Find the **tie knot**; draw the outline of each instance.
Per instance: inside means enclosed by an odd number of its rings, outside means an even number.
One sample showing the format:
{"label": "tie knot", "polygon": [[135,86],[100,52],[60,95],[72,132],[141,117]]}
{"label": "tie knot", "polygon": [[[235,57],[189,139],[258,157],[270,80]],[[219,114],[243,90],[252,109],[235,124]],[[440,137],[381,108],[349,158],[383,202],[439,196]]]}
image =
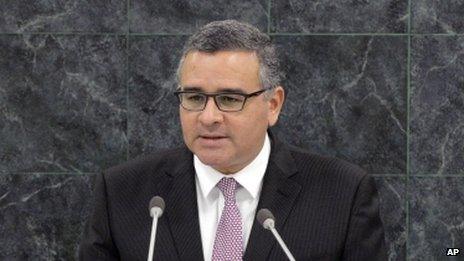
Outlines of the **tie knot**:
{"label": "tie knot", "polygon": [[235,200],[235,194],[237,187],[238,184],[234,178],[222,178],[217,184],[217,186],[221,191],[223,194],[226,201],[231,200]]}

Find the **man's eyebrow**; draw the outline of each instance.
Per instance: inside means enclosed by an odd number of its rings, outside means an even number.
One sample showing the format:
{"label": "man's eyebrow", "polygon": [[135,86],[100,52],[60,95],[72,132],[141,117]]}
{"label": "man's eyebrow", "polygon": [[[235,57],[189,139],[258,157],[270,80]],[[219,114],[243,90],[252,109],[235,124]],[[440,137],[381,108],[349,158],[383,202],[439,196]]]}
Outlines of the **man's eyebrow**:
{"label": "man's eyebrow", "polygon": [[240,93],[244,94],[246,92],[243,89],[239,88],[220,88],[219,87],[218,92],[231,93]]}
{"label": "man's eyebrow", "polygon": [[[218,88],[217,93],[243,93],[241,94],[247,93],[241,88]],[[204,92],[204,90],[200,87],[189,86],[185,86],[180,88],[183,91],[193,91]]]}
{"label": "man's eyebrow", "polygon": [[202,88],[198,87],[190,86],[186,86],[178,88],[183,91],[203,91]]}

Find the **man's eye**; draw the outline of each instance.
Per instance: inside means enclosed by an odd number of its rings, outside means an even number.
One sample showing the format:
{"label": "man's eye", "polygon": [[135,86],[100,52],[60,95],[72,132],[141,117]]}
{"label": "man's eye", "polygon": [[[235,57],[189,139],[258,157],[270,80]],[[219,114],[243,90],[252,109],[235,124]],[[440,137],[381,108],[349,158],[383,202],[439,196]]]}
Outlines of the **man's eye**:
{"label": "man's eye", "polygon": [[187,96],[187,98],[189,101],[196,102],[202,101],[204,100],[204,96],[196,94],[191,94]]}
{"label": "man's eye", "polygon": [[227,95],[229,96],[220,96],[220,98],[221,102],[230,103],[241,103],[243,99],[239,96],[231,96]]}

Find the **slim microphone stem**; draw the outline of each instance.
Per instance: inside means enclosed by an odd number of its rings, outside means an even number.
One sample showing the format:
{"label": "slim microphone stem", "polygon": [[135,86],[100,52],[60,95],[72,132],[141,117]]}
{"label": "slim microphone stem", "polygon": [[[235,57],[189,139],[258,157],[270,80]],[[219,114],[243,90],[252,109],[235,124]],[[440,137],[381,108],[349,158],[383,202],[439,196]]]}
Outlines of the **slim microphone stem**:
{"label": "slim microphone stem", "polygon": [[274,227],[271,227],[270,229],[273,234],[284,251],[290,261],[295,261],[295,259],[282,239],[277,231]]}
{"label": "slim microphone stem", "polygon": [[155,242],[156,232],[158,220],[158,215],[155,215],[153,218],[151,233],[150,241],[148,259],[146,260],[150,261],[153,261],[153,255]]}

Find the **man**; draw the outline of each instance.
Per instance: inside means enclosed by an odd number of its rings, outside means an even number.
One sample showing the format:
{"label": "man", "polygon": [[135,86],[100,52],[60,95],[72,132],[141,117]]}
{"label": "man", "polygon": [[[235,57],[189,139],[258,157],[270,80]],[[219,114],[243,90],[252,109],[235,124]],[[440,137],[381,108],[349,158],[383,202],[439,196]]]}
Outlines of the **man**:
{"label": "man", "polygon": [[281,75],[275,50],[268,37],[250,25],[231,20],[209,23],[191,37],[187,43],[178,69],[179,88],[175,93],[180,100],[179,110],[185,147],[161,152],[109,169],[97,178],[95,189],[95,209],[88,223],[79,252],[81,260],[145,260],[147,255],[150,237],[151,219],[147,206],[152,196],[159,195],[165,199],[166,209],[159,221],[154,260],[285,260],[286,256],[270,232],[260,226],[255,217],[258,209],[269,208],[276,218],[276,228],[297,260],[386,260],[384,233],[378,210],[378,198],[373,179],[357,167],[337,159],[319,156],[282,144],[267,128],[276,124],[284,99],[284,90],[280,85]]}

